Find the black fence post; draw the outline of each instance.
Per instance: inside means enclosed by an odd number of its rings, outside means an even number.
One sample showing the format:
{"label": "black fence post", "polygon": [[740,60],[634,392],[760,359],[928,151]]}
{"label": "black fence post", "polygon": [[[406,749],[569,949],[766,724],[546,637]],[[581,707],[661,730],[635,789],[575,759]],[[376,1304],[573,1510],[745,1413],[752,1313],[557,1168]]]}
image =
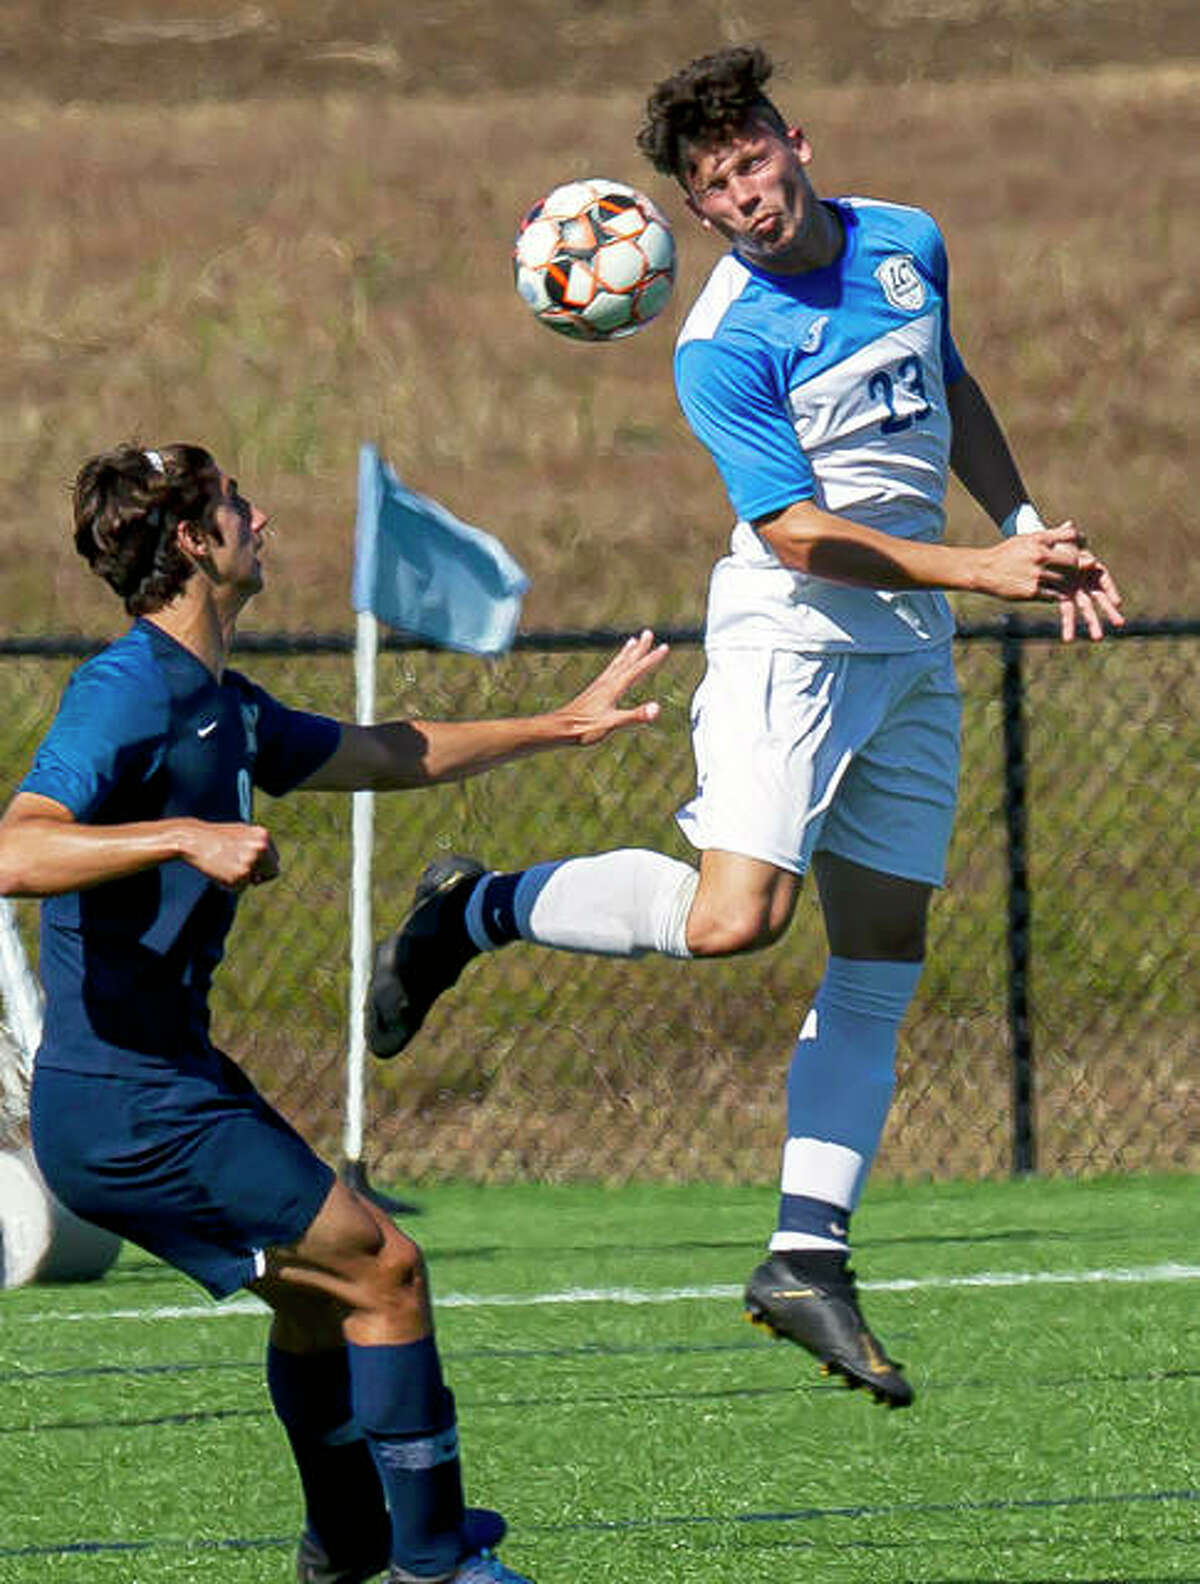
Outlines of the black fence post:
{"label": "black fence post", "polygon": [[1037,1168],[1033,1097],[1033,1046],[1030,1017],[1031,903],[1027,857],[1027,769],[1023,656],[1024,636],[1019,618],[1011,614],[1005,617],[1002,642],[1002,689],[1004,748],[1004,799],[1008,854],[1008,1008],[1012,1069],[1012,1173],[1017,1176],[1031,1173]]}

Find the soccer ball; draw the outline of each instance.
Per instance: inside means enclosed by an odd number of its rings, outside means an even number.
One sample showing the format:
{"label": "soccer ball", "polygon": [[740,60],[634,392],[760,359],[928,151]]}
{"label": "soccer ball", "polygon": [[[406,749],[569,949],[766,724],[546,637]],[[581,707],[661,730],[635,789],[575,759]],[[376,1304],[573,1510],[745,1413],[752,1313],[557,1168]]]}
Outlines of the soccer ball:
{"label": "soccer ball", "polygon": [[664,307],[673,289],[676,263],[674,240],[667,220],[650,199],[624,182],[590,177],[556,187],[528,211],[519,224],[512,252],[516,289],[540,323],[561,334],[583,340],[606,341],[626,337],[645,327]]}

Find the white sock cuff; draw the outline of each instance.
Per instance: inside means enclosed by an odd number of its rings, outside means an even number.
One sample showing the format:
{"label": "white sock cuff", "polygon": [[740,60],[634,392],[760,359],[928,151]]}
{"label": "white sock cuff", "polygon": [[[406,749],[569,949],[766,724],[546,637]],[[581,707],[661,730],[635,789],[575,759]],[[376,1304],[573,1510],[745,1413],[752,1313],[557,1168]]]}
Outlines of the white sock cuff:
{"label": "white sock cuff", "polygon": [[[687,923],[699,882],[699,872],[690,865],[655,854],[662,861],[655,896],[656,950],[667,956],[683,959],[692,957],[686,938]],[[670,874],[666,868],[667,864],[671,866]]]}
{"label": "white sock cuff", "polygon": [[820,1199],[848,1210],[855,1204],[857,1185],[865,1163],[862,1154],[848,1146],[831,1141],[808,1137],[791,1137],[786,1142],[783,1154],[780,1189],[784,1193]]}

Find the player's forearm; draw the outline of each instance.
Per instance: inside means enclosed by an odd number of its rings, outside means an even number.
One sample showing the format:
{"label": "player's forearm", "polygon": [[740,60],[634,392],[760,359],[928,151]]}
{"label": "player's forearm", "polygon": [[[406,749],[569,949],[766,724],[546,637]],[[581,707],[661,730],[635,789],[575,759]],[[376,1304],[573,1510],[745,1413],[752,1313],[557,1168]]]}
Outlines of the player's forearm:
{"label": "player's forearm", "polygon": [[402,790],[464,779],[539,751],[567,745],[579,739],[559,711],[527,717],[460,722],[413,720],[394,721],[370,727],[344,726],[342,740],[331,760],[306,783],[308,790]]}
{"label": "player's forearm", "polygon": [[373,726],[343,724],[338,745],[330,759],[303,784],[310,790],[397,790],[463,779],[546,749],[596,744],[615,731],[655,721],[660,709],[656,702],[625,704],[625,695],[659,668],[667,656],[669,646],[656,642],[652,631],[647,629],[625,641],[603,668],[573,698],[557,708],[530,716],[465,722],[404,720]]}
{"label": "player's forearm", "polygon": [[939,589],[977,592],[999,599],[1020,601],[1072,599],[1080,590],[1082,580],[1089,583],[1107,575],[1104,569],[1082,563],[1080,534],[1072,524],[1006,537],[985,547],[951,546],[899,539],[836,517],[802,502],[758,529],[785,565],[831,581],[893,591]]}
{"label": "player's forearm", "polygon": [[795,571],[849,585],[894,591],[933,589],[973,590],[979,588],[983,572],[981,553],[973,548],[907,540],[837,517],[805,501],[758,525],[759,536],[771,547],[781,562]]}
{"label": "player's forearm", "polygon": [[27,817],[0,823],[0,894],[35,897],[85,889],[149,869],[171,859],[188,857],[190,820],[173,820],[106,827],[84,825],[55,818]]}
{"label": "player's forearm", "polygon": [[525,717],[465,722],[410,722],[424,740],[420,769],[423,782],[436,783],[465,779],[538,752],[573,744],[579,739],[559,711]]}

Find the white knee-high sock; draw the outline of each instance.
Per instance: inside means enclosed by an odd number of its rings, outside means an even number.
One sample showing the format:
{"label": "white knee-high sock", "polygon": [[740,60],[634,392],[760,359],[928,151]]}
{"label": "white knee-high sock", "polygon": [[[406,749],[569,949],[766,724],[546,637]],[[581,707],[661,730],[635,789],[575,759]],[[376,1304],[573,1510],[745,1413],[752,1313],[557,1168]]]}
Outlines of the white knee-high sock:
{"label": "white knee-high sock", "polygon": [[849,1214],[856,1206],[882,1136],[894,1088],[896,1037],[920,977],[922,963],[849,959],[832,956],[796,1044],[787,1079],[788,1136],[783,1155],[779,1222],[770,1244],[772,1249],[847,1247]]}
{"label": "white knee-high sock", "polygon": [[[686,943],[686,923],[699,878],[694,867],[659,853],[641,849],[621,849],[606,853],[537,864],[517,876],[512,896],[512,916],[520,938],[562,950],[635,958],[650,952],[682,958],[691,956]],[[489,883],[487,878],[478,883],[467,905],[465,924],[473,942],[483,951],[502,943],[488,932],[484,914]]]}

